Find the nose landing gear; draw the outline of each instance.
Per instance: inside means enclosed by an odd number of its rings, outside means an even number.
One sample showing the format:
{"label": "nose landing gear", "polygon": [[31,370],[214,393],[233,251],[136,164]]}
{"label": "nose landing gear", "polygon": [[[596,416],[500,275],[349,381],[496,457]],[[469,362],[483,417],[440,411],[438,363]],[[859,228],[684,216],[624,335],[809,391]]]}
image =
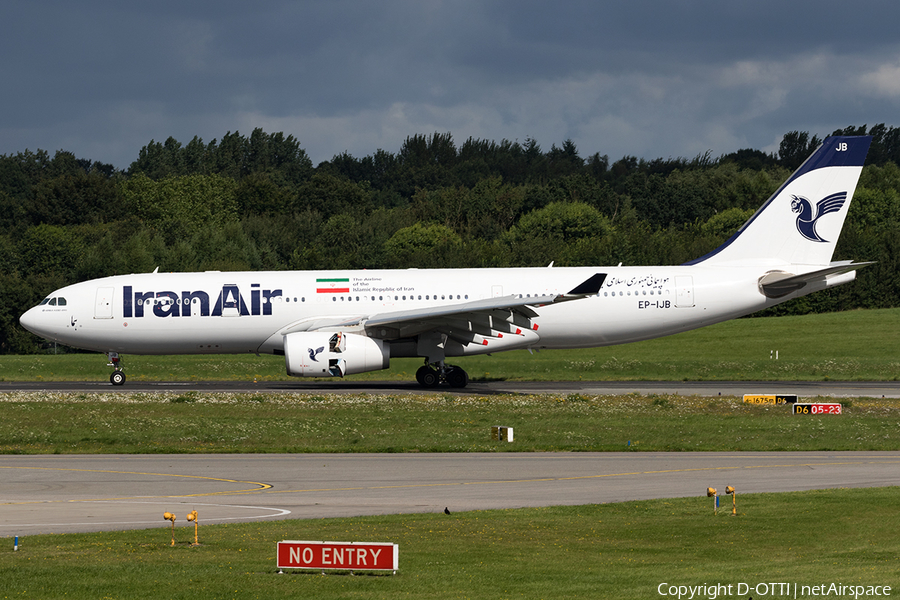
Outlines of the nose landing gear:
{"label": "nose landing gear", "polygon": [[121,359],[117,352],[108,352],[108,366],[112,366],[115,370],[110,376],[110,383],[115,386],[120,386],[124,384],[126,380],[126,376],[123,371],[121,365]]}

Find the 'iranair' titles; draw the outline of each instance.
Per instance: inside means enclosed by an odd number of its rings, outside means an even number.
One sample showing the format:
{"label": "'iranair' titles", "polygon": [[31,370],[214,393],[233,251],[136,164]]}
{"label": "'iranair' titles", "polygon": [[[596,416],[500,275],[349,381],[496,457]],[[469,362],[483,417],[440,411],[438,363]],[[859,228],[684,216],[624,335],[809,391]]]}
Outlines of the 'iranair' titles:
{"label": "'iranair' titles", "polygon": [[201,316],[248,316],[271,315],[273,298],[282,296],[282,289],[269,290],[260,288],[260,284],[251,284],[249,305],[236,284],[225,284],[211,304],[211,294],[203,290],[174,292],[175,291],[134,291],[132,286],[123,286],[123,318],[139,318],[151,313],[156,317]]}

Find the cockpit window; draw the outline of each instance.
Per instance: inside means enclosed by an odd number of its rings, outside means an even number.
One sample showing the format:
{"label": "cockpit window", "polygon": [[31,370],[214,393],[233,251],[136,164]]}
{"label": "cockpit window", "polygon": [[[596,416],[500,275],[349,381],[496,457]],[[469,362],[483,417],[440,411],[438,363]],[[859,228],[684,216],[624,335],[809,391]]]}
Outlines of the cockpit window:
{"label": "cockpit window", "polygon": [[57,297],[55,298],[46,298],[38,305],[41,306],[47,305],[52,306],[67,306],[67,300],[63,297]]}

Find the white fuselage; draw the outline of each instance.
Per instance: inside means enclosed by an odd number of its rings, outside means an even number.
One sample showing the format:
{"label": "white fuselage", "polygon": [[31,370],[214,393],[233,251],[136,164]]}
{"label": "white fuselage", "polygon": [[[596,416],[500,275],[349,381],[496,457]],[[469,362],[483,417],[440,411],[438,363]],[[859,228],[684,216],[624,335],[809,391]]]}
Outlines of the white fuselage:
{"label": "white fuselage", "polygon": [[[31,309],[20,319],[24,326],[48,339],[89,350],[141,354],[236,353],[281,353],[284,333],[313,329],[320,320],[372,316],[396,311],[443,306],[511,295],[527,297],[563,294],[597,272],[608,275],[598,294],[580,300],[536,307],[536,337],[529,348],[581,348],[619,344],[668,335],[748,314],[799,295],[793,294],[773,301],[761,292],[757,282],[772,267],[611,267],[268,272],[151,273],[115,276],[72,285],[55,292],[51,301]],[[396,340],[391,356],[416,355]],[[465,355],[490,350],[473,347]],[[824,286],[804,290],[804,294]]]}

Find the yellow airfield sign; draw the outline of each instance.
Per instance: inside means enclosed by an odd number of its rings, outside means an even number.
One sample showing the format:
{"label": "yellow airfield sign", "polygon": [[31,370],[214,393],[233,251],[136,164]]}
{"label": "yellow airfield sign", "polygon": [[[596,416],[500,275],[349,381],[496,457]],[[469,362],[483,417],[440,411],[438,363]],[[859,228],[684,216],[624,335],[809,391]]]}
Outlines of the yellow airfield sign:
{"label": "yellow airfield sign", "polygon": [[743,403],[760,404],[770,404],[774,405],[787,404],[793,404],[797,402],[798,398],[796,394],[745,394],[743,397]]}

